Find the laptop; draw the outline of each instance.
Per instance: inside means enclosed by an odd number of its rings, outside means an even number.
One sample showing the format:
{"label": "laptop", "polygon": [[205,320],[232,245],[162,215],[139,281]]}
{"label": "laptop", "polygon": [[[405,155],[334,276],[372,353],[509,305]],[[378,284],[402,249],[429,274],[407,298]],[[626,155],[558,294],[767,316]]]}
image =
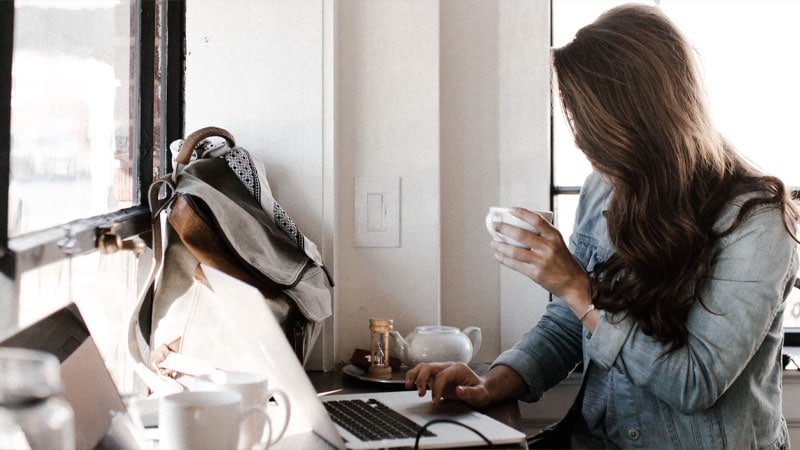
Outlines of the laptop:
{"label": "laptop", "polygon": [[[438,406],[433,405],[429,395],[420,398],[415,390],[410,391],[318,396],[314,388],[274,317],[252,317],[252,323],[242,323],[240,329],[251,327],[262,327],[268,330],[261,345],[269,374],[271,388],[280,388],[288,395],[291,405],[290,421],[286,434],[273,448],[339,448],[356,449],[416,447],[416,437],[394,438],[385,438],[369,440],[360,439],[349,429],[339,423],[335,423],[327,411],[339,402],[359,400],[376,410],[378,402],[400,413],[419,426],[423,426],[434,420],[441,421],[429,425],[426,434],[419,439],[418,448],[450,448],[488,445],[483,436],[493,445],[519,445],[524,448],[525,434],[479,412],[473,410],[458,402],[443,402]],[[247,307],[248,302],[258,301],[263,297],[256,289],[208,266],[202,266],[211,287],[219,294],[223,292],[226,299],[225,306],[231,308]],[[368,428],[377,428],[377,423],[370,420],[359,424]]]}
{"label": "laptop", "polygon": [[[455,402],[445,402],[443,407],[434,407],[428,397],[419,397],[415,391],[319,396],[273,316],[254,316],[251,323],[242,323],[241,330],[250,327],[265,327],[268,331],[260,344],[272,388],[281,388],[290,399],[291,413],[286,433],[272,448],[278,449],[323,448],[350,449],[415,447],[415,438],[368,440],[359,439],[347,428],[333,421],[326,408],[332,402],[359,400],[373,407],[377,401],[403,414],[416,424],[422,426],[433,420],[445,419],[463,424],[455,425],[450,422],[433,424],[428,427],[429,435],[420,438],[418,448],[450,448],[483,445],[487,442],[463,425],[468,426],[478,432],[494,445],[519,444],[524,448],[525,434]],[[71,304],[0,341],[0,347],[16,347],[50,352],[59,358],[64,389],[62,394],[75,413],[76,449],[111,448],[152,448],[152,436],[145,431],[140,417],[134,420],[128,411],[77,306]],[[226,297],[225,308],[247,307],[248,303],[263,301],[258,290],[205,265],[204,270],[211,286]],[[374,419],[366,419],[362,425],[375,428]],[[147,384],[156,386],[158,380],[146,379]],[[174,386],[165,383],[161,388],[168,391]]]}
{"label": "laptop", "polygon": [[144,448],[144,444],[139,435],[139,429],[128,413],[125,405],[77,306],[73,303],[22,329],[0,341],[0,347],[11,347],[42,351],[53,354],[59,359],[63,389],[62,396],[73,408],[77,449],[110,448]]}

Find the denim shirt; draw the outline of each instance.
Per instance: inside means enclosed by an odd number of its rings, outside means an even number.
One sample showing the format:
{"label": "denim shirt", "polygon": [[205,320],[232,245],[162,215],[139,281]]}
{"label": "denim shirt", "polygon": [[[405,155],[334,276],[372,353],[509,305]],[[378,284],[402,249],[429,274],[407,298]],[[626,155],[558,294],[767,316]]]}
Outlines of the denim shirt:
{"label": "denim shirt", "polygon": [[[702,291],[705,307],[697,302],[690,308],[687,323],[689,333],[688,344],[679,350],[665,355],[666,346],[644,333],[630,317],[600,311],[599,325],[590,334],[562,299],[554,297],[542,318],[515,346],[501,354],[492,365],[507,365],[520,374],[530,388],[524,401],[536,401],[549,389],[564,379],[580,361],[594,373],[584,379],[588,393],[595,384],[601,385],[602,395],[585,396],[582,408],[589,429],[608,446],[679,448],[778,448],[788,445],[788,433],[781,406],[781,377],[782,321],[785,299],[792,288],[798,265],[797,246],[785,230],[780,211],[774,207],[761,207],[734,231],[716,243],[708,281]],[[604,216],[611,194],[611,187],[596,174],[591,174],[584,185],[569,246],[571,251],[588,272],[613,253]],[[727,228],[739,210],[742,201],[734,201],[725,209],[715,225],[719,231]],[[596,417],[604,423],[589,423]]]}

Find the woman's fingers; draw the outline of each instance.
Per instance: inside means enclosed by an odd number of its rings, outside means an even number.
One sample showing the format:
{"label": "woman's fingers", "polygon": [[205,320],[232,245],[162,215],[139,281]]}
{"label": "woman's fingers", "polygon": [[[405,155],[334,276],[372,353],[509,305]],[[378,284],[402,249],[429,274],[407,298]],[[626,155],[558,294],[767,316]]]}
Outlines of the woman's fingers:
{"label": "woman's fingers", "polygon": [[585,271],[570,252],[560,233],[538,214],[517,208],[514,212],[519,212],[519,217],[528,221],[537,223],[542,229],[542,233],[538,235],[507,224],[497,223],[497,231],[524,244],[530,248],[520,248],[501,242],[492,241],[491,245],[494,251],[494,256],[499,263],[526,276],[550,292],[562,298],[573,288],[576,283],[583,281],[586,277]]}
{"label": "woman's fingers", "polygon": [[438,373],[434,380],[432,387],[432,399],[434,403],[438,403],[442,398],[459,399],[457,392],[459,388],[467,386],[474,386],[480,384],[482,380],[471,370],[467,364],[459,362],[450,364]]}
{"label": "woman's fingers", "polygon": [[427,388],[431,389],[432,402],[437,405],[443,398],[459,398],[456,390],[460,387],[480,384],[481,380],[465,363],[445,362],[447,363],[421,363],[407,372],[405,385],[407,389],[416,387],[419,395],[424,396]]}
{"label": "woman's fingers", "polygon": [[541,235],[545,236],[552,231],[557,231],[552,224],[552,212],[536,212],[523,208],[515,207],[511,209],[511,214],[534,226]]}
{"label": "woman's fingers", "polygon": [[420,396],[424,395],[428,387],[432,385],[434,379],[437,373],[445,369],[449,363],[421,363],[408,371],[405,380],[405,388],[410,389],[416,387]]}

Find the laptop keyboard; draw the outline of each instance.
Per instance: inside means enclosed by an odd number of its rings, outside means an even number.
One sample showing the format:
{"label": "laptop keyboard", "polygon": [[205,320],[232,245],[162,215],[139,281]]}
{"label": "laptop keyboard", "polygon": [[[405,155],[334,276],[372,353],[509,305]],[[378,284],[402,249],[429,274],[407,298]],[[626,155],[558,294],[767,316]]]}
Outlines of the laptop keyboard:
{"label": "laptop keyboard", "polygon": [[[415,438],[422,427],[404,416],[375,399],[363,400],[347,400],[327,401],[323,403],[332,420],[362,440],[367,441],[406,438]],[[426,429],[421,436],[426,437],[436,436]]]}

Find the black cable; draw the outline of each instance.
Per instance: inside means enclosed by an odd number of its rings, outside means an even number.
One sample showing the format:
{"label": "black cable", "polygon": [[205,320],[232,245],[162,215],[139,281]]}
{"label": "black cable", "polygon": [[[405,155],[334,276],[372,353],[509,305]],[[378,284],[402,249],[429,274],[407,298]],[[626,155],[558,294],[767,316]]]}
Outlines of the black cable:
{"label": "black cable", "polygon": [[492,443],[487,437],[477,430],[467,425],[457,421],[449,419],[435,419],[428,422],[424,425],[421,428],[417,433],[415,441],[414,449],[417,450],[419,449],[419,442],[422,435],[429,426],[438,423],[448,423],[458,425],[468,429],[478,435],[489,447],[493,447]]}

